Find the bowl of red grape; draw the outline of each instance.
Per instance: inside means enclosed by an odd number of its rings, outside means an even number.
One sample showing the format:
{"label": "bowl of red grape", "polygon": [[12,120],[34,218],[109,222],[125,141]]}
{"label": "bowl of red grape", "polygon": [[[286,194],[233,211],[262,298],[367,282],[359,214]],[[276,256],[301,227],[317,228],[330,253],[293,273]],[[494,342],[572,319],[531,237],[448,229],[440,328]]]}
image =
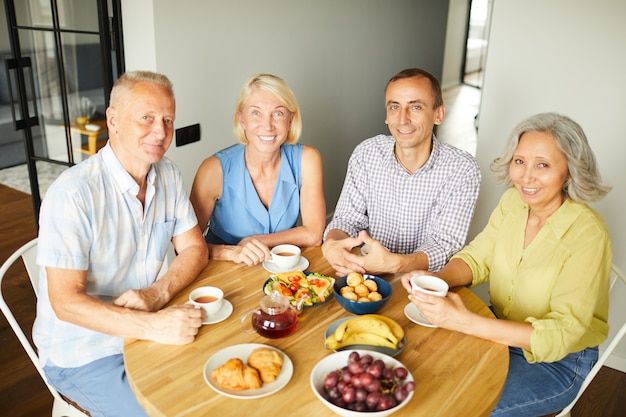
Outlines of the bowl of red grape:
{"label": "bowl of red grape", "polygon": [[390,356],[381,353],[364,350],[347,350],[334,353],[324,358],[316,364],[311,373],[310,382],[313,392],[330,410],[343,417],[362,417],[364,413],[369,416],[380,417],[388,416],[406,405],[413,396],[415,385],[413,377],[402,363]]}

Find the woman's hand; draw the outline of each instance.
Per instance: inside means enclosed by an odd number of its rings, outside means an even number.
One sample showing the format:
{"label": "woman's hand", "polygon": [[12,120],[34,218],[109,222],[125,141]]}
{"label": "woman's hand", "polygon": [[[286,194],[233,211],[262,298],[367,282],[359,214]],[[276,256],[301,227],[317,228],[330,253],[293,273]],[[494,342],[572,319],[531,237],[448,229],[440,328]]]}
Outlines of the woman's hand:
{"label": "woman's hand", "polygon": [[449,292],[446,296],[442,297],[421,293],[409,293],[409,300],[414,303],[426,318],[433,324],[439,327],[463,332],[467,327],[473,313],[467,309],[459,295],[453,292]]}
{"label": "woman's hand", "polygon": [[426,270],[416,270],[409,272],[401,276],[401,284],[410,295],[412,292],[412,287],[410,281],[411,277],[415,275],[427,275],[436,276],[435,274]]}
{"label": "woman's hand", "polygon": [[232,261],[236,263],[243,263],[249,266],[256,265],[271,259],[270,251],[269,247],[260,241],[252,237],[243,238],[236,246],[233,246],[233,250]]}

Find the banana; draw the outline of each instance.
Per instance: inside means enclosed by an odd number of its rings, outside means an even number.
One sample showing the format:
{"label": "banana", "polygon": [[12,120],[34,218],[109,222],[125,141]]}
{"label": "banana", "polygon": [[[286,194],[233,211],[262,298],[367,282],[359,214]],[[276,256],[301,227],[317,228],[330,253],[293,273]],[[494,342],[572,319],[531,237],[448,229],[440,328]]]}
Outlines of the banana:
{"label": "banana", "polygon": [[372,316],[376,317],[376,318],[385,322],[390,328],[392,332],[397,339],[401,341],[404,338],[405,334],[403,328],[394,320],[388,317],[382,315],[374,314]]}
{"label": "banana", "polygon": [[375,315],[364,315],[352,318],[345,321],[336,329],[334,336],[338,343],[343,343],[344,339],[350,338],[351,335],[362,334],[373,334],[388,340],[395,345],[400,341],[392,331],[388,324]]}
{"label": "banana", "polygon": [[396,349],[397,344],[390,340],[377,334],[371,333],[364,332],[360,333],[353,333],[351,334],[340,342],[336,339],[334,334],[329,335],[326,341],[326,349],[337,350],[347,346],[356,345],[366,345],[387,347],[392,349]]}
{"label": "banana", "polygon": [[326,348],[332,350],[337,350],[340,346],[340,345],[337,341],[334,334],[330,334],[326,339],[325,344]]}

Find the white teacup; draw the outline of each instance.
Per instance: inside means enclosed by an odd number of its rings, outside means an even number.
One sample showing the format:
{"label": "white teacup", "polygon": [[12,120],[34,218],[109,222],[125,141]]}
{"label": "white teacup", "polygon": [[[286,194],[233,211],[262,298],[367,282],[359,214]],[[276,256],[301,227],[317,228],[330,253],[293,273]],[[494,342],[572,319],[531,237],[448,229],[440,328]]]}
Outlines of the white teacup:
{"label": "white teacup", "polygon": [[413,293],[419,292],[440,297],[445,297],[449,289],[449,285],[443,280],[437,277],[428,275],[414,275],[410,277],[410,282]]}
{"label": "white teacup", "polygon": [[220,288],[209,286],[195,288],[190,294],[189,299],[190,304],[194,305],[194,307],[202,309],[204,313],[204,321],[211,319],[215,314],[219,312],[223,304],[224,294]]}
{"label": "white teacup", "polygon": [[281,244],[271,249],[272,262],[275,266],[281,270],[288,270],[295,267],[300,260],[301,252],[300,248],[294,245],[288,244]]}

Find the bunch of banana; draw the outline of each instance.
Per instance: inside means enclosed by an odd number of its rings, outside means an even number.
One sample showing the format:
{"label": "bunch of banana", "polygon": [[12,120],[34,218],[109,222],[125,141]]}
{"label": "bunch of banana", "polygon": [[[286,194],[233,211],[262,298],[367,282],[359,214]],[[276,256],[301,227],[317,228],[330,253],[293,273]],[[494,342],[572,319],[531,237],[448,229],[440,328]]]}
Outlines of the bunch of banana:
{"label": "bunch of banana", "polygon": [[325,343],[327,349],[336,350],[348,346],[359,344],[387,347],[392,349],[396,349],[400,348],[404,337],[404,332],[401,326],[393,320],[387,317],[376,314],[367,314],[365,315],[357,316],[344,321],[338,326],[334,333],[328,336]]}

